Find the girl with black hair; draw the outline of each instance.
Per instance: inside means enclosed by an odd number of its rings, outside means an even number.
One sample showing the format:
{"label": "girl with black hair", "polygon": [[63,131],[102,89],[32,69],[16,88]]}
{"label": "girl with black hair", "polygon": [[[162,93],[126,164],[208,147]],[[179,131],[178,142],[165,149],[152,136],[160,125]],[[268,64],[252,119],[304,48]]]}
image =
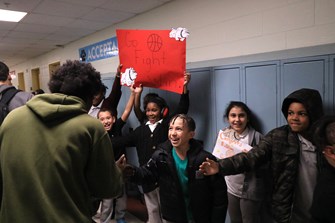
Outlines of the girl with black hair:
{"label": "girl with black hair", "polygon": [[[266,210],[263,210],[264,202],[266,191],[264,178],[267,170],[263,168],[258,168],[257,170],[229,176],[225,176],[228,194],[228,211],[232,223],[257,223],[262,222],[262,213]],[[223,130],[224,135],[229,137],[232,142],[238,142],[252,146],[257,145],[262,137],[261,133],[254,129],[254,127],[251,123],[255,121],[250,110],[247,105],[239,101],[231,101],[225,111],[224,117],[230,125]]]}

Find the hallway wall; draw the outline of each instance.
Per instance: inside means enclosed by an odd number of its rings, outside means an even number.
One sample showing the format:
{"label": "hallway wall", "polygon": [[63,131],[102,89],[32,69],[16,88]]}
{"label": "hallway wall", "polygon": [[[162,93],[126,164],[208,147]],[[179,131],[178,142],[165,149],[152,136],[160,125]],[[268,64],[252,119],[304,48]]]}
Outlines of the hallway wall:
{"label": "hallway wall", "polygon": [[[281,1],[273,0],[213,0],[209,1],[195,0],[175,0],[148,12],[77,41],[39,57],[35,58],[11,68],[17,72],[24,72],[26,89],[30,89],[32,84],[30,72],[32,68],[40,68],[41,87],[47,91],[47,82],[49,78],[48,64],[59,61],[63,63],[67,59],[79,59],[78,48],[115,36],[115,29],[170,29],[174,27],[186,27],[190,32],[190,36],[187,40],[187,61],[188,67],[197,68],[201,67],[202,63],[209,61],[219,64],[223,61],[250,56],[249,60],[255,55],[285,51],[294,49],[295,52],[300,52],[305,48],[319,46],[320,54],[326,54],[335,49],[335,17],[333,13],[335,6],[335,0],[285,0]],[[118,57],[97,61],[92,63],[95,68],[102,73],[114,73],[118,63]]]}

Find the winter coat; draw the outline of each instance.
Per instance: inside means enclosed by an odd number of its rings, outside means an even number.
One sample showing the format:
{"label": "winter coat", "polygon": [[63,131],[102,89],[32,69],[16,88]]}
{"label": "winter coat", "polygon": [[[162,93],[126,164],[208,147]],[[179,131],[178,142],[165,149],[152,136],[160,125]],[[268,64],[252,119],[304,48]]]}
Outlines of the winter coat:
{"label": "winter coat", "polygon": [[25,105],[14,110],[7,116],[0,129],[0,162],[1,172],[0,183],[1,195],[0,222],[4,223],[11,222],[44,222],[91,223],[90,202],[90,196],[105,198],[111,198],[117,196],[121,191],[121,174],[115,163],[111,143],[108,135],[99,120],[92,118],[87,114],[86,105],[83,100],[77,97],[60,94],[42,94],[34,97]]}
{"label": "winter coat", "polygon": [[[137,150],[137,153],[140,165],[144,165],[150,158],[157,148],[160,143],[162,143],[168,139],[168,134],[169,122],[173,115],[177,114],[182,113],[186,114],[188,112],[189,104],[189,93],[185,93],[180,96],[180,101],[177,109],[170,117],[163,118],[162,122],[157,124],[157,126],[152,133],[148,125],[142,124],[133,131],[128,134],[121,137],[115,137],[112,141],[114,147],[122,148],[123,147],[131,147],[135,146]],[[144,193],[150,192],[158,186],[155,184],[147,184],[143,185],[142,184]]]}
{"label": "winter coat", "polygon": [[[198,223],[221,223],[225,222],[227,207],[227,190],[224,178],[218,175],[208,176],[201,175],[198,169],[200,165],[207,158],[216,159],[213,155],[203,149],[202,145],[197,141],[191,138],[190,143],[190,148],[187,153],[188,161],[187,168],[188,182],[188,186],[190,202],[190,208],[195,222]],[[149,162],[144,166],[140,168],[136,168],[135,175],[132,179],[136,182],[159,182],[160,187],[159,194],[160,192],[161,209],[163,219],[177,223],[187,223],[186,209],[182,190],[172,154],[172,144],[167,140],[165,143],[161,144],[152,156]]]}
{"label": "winter coat", "polygon": [[326,166],[320,174],[314,193],[312,208],[311,206],[312,223],[334,223],[335,221],[334,217],[335,209],[334,201],[335,199],[335,190],[334,192],[335,184],[335,168],[330,165],[326,162]]}

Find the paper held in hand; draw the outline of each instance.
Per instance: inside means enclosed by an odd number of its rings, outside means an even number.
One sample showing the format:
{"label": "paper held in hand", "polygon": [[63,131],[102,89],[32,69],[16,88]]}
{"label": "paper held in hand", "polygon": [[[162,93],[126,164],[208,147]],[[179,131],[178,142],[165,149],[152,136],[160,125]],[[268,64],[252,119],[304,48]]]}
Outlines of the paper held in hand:
{"label": "paper held in hand", "polygon": [[214,149],[212,154],[218,158],[219,159],[221,159],[229,157],[242,152],[249,151],[252,147],[249,145],[239,141],[231,137],[231,132],[223,131],[221,129],[218,135]]}

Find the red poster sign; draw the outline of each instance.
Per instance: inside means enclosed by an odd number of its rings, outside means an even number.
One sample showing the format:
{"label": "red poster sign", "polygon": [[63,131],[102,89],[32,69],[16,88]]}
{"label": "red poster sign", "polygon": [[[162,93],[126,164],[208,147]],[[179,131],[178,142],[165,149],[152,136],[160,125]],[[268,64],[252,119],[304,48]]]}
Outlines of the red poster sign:
{"label": "red poster sign", "polygon": [[[117,36],[120,63],[124,65],[121,72],[125,72],[127,68],[133,68],[137,74],[135,81],[135,86],[141,84],[145,87],[157,88],[178,93],[181,94],[183,90],[184,76],[184,72],[186,68],[186,40],[182,41],[170,37],[171,30],[116,30]],[[128,75],[131,77],[136,77],[134,76]]]}

